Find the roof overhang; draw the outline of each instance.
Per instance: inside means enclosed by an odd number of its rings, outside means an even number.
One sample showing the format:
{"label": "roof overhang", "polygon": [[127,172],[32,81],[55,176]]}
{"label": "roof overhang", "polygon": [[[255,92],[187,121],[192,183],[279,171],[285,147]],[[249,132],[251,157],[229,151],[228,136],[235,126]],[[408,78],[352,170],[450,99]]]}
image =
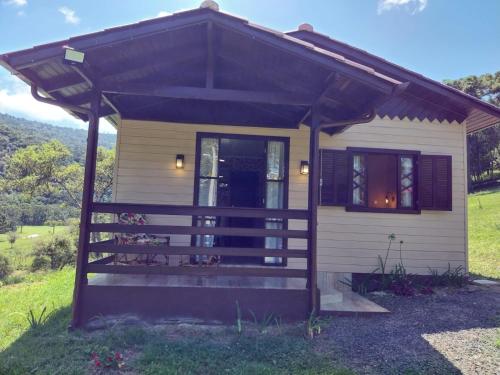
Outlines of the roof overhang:
{"label": "roof overhang", "polygon": [[[168,16],[93,33],[0,56],[0,63],[28,84],[36,87],[43,95],[64,105],[88,108],[96,91],[102,92],[103,97],[100,115],[116,121],[117,115],[125,118],[163,121],[282,127],[295,128],[301,123],[309,123],[311,106],[321,107],[322,123],[342,123],[365,117],[376,107],[398,92],[401,82],[356,62],[283,33],[267,29],[231,15],[205,8],[181,12]],[[68,64],[63,60],[67,47],[85,54],[84,63]],[[87,115],[69,110],[76,117],[86,120]],[[342,126],[324,130],[331,133],[342,131]]]}
{"label": "roof overhang", "polygon": [[[76,106],[87,110],[96,92],[102,93],[100,115],[116,122],[119,116],[123,118],[191,123],[297,128],[301,123],[310,124],[310,107],[320,108],[322,124],[349,124],[370,117],[373,112],[381,116],[466,122],[469,133],[499,122],[500,109],[359,50],[333,41],[317,33],[302,31],[286,34],[255,25],[243,19],[207,8],[179,12],[168,16],[110,29],[20,51],[0,55],[0,64],[80,119],[87,120],[86,112],[71,110]],[[84,62],[68,64],[64,59],[67,48],[84,53]],[[348,125],[323,128],[331,134],[341,131]]]}
{"label": "roof overhang", "polygon": [[381,73],[392,77],[398,80],[410,83],[409,87],[402,95],[387,102],[378,108],[377,113],[380,117],[387,116],[392,119],[396,117],[422,120],[455,121],[461,122],[466,121],[467,125],[467,133],[472,133],[500,123],[500,108],[476,98],[454,88],[421,75],[362,50],[311,30],[300,30],[291,32],[287,34],[313,44],[318,47],[340,54],[351,60],[369,67]]}

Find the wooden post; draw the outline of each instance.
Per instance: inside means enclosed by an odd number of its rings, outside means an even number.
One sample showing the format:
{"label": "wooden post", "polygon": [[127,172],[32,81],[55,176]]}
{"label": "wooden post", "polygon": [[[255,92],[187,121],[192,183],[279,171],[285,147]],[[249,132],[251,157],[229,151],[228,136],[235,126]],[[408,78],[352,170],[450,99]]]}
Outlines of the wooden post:
{"label": "wooden post", "polygon": [[307,264],[308,272],[308,286],[310,294],[309,298],[310,308],[310,312],[318,315],[320,307],[318,303],[317,276],[317,208],[318,202],[320,173],[319,158],[319,143],[320,125],[319,121],[320,115],[318,109],[315,105],[311,110],[311,118],[312,118],[310,130],[309,157],[309,170],[308,193],[308,208],[309,212],[308,229],[309,234],[308,241],[308,260]]}
{"label": "wooden post", "polygon": [[90,107],[92,114],[89,118],[89,122],[87,142],[86,157],[84,176],[81,215],[79,239],[77,252],[75,283],[73,296],[72,317],[71,327],[75,328],[80,325],[81,299],[82,290],[87,283],[87,273],[88,255],[90,239],[90,226],[92,219],[92,207],[93,201],[98,139],[99,121],[99,112],[101,100],[101,93],[96,91]]}

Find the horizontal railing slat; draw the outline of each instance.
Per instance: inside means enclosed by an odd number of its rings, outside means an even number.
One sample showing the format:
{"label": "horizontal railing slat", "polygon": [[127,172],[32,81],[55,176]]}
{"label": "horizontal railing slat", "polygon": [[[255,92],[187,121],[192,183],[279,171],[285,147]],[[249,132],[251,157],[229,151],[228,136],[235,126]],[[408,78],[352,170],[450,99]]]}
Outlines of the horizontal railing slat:
{"label": "horizontal railing slat", "polygon": [[245,276],[268,277],[307,278],[307,271],[298,269],[277,268],[265,267],[232,267],[200,266],[179,267],[169,266],[129,266],[94,264],[87,265],[87,272],[92,273],[119,274],[180,275],[211,276]]}
{"label": "horizontal railing slat", "polygon": [[210,255],[233,256],[277,257],[292,258],[307,258],[307,250],[282,249],[248,248],[226,247],[201,247],[191,246],[139,245],[122,245],[110,243],[107,240],[102,242],[94,243],[90,244],[90,251],[97,253],[112,253],[135,254],[151,254],[174,255]]}
{"label": "horizontal railing slat", "polygon": [[174,215],[199,216],[245,217],[248,218],[275,218],[288,219],[307,220],[309,216],[308,210],[292,209],[278,209],[256,208],[222,207],[206,207],[179,205],[166,205],[146,204],[124,203],[99,203],[95,202],[92,206],[93,212],[102,213],[112,213],[116,214],[123,213],[153,214]]}
{"label": "horizontal railing slat", "polygon": [[302,230],[274,229],[252,228],[226,227],[197,227],[185,226],[163,225],[134,225],[106,223],[104,224],[91,224],[90,229],[91,232],[135,233],[162,234],[204,235],[240,236],[247,237],[270,237],[293,238],[297,238],[308,239],[308,230]]}

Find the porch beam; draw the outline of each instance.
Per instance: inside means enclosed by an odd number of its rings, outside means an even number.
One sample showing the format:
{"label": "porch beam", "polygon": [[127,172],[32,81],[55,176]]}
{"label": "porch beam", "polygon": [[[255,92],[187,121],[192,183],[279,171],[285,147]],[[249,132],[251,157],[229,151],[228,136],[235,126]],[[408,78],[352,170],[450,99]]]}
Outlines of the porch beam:
{"label": "porch beam", "polygon": [[73,296],[72,327],[78,327],[81,322],[80,320],[82,307],[80,306],[82,290],[87,283],[87,270],[89,249],[90,237],[90,227],[92,219],[92,205],[94,193],[94,185],[96,168],[99,122],[99,115],[101,100],[101,93],[96,91],[92,100],[90,109],[93,115],[90,118],[88,129],[86,156],[84,176],[81,215],[77,259],[76,264],[75,287]]}
{"label": "porch beam", "polygon": [[[223,89],[206,88],[189,86],[173,86],[157,87],[157,85],[131,84],[109,84],[103,83],[101,88],[103,92],[120,95],[145,96],[178,99],[190,99],[212,101],[247,102],[252,103],[262,103],[279,105],[312,106],[313,98],[311,96],[285,92],[266,92],[245,90]],[[85,97],[84,100],[89,100]]]}
{"label": "porch beam", "polygon": [[321,130],[320,123],[320,110],[318,105],[311,107],[311,124],[310,131],[309,154],[308,208],[309,212],[308,229],[308,249],[309,255],[307,260],[308,282],[310,311],[313,315],[319,313],[320,309],[317,290],[317,210],[319,195],[319,180],[320,176],[319,169],[319,135]]}
{"label": "porch beam", "polygon": [[[86,62],[81,65],[71,65],[72,69],[92,88],[95,89],[99,84],[99,79],[97,76]],[[101,92],[101,96],[103,100],[115,113],[120,114],[120,113],[116,106],[107,98],[105,94]]]}

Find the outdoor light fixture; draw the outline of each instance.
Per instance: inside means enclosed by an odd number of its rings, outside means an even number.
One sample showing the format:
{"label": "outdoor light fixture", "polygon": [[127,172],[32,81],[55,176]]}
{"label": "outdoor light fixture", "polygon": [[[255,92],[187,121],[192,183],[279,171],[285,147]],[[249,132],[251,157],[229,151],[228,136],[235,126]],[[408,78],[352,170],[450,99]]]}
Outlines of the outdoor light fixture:
{"label": "outdoor light fixture", "polygon": [[177,154],[176,157],[176,169],[183,169],[184,167],[184,155],[182,154]]}
{"label": "outdoor light fixture", "polygon": [[64,57],[64,61],[69,64],[81,64],[84,62],[84,58],[85,56],[84,52],[78,51],[68,46],[64,47],[65,52]]}
{"label": "outdoor light fixture", "polygon": [[300,163],[300,174],[304,175],[308,175],[309,173],[309,165],[308,161],[302,160]]}

